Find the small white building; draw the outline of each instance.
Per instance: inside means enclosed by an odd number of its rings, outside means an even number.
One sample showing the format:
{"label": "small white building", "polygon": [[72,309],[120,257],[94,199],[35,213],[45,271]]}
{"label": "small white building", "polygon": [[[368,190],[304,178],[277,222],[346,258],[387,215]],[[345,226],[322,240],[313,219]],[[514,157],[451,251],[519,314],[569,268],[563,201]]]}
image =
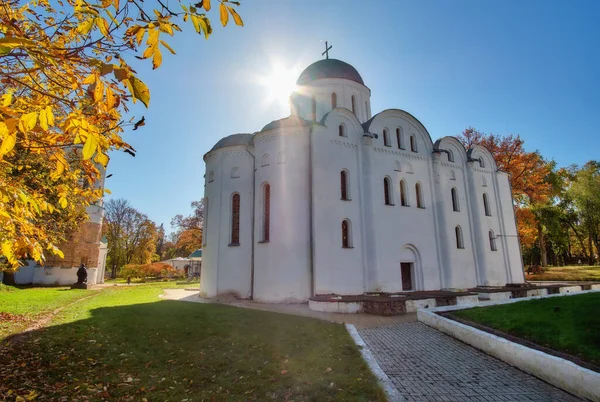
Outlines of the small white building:
{"label": "small white building", "polygon": [[498,170],[491,154],[480,145],[466,151],[455,137],[444,137],[434,142],[422,123],[402,109],[388,109],[372,115],[370,103],[371,92],[356,69],[341,60],[325,59],[308,66],[297,80],[298,89],[290,98],[291,116],[267,124],[261,131],[251,134],[236,134],[223,138],[205,156],[205,208],[201,296],[210,297],[227,293],[264,302],[304,302],[311,296],[323,294],[355,295],[365,292],[389,292],[471,288],[480,285],[501,285],[525,282],[508,175]]}

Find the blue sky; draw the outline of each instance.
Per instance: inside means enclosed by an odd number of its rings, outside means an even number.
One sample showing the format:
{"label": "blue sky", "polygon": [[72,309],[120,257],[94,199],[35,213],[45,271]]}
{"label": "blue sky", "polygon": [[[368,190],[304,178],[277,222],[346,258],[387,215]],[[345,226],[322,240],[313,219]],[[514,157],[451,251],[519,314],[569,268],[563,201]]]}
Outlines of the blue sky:
{"label": "blue sky", "polygon": [[151,89],[151,108],[133,107],[135,116],[146,116],[146,126],[134,132],[128,129],[123,137],[138,151],[135,158],[120,152],[112,153],[108,171],[114,175],[105,183],[114,198],[126,198],[138,209],[169,231],[171,218],[177,213],[190,213],[190,202],[203,197],[204,154],[221,138],[233,133],[258,131],[270,121],[287,116],[290,110],[279,102],[268,102],[269,91],[257,78],[271,75],[275,64],[299,72],[320,57],[326,39],[333,47],[329,56],[350,63],[357,69],[370,89],[373,114],[388,108],[400,108],[414,115],[425,125],[434,140],[445,135],[455,135],[470,126],[487,133],[520,134],[528,150],[537,150],[563,167],[600,157],[600,26],[597,22],[600,6],[599,1],[363,1],[335,0],[327,1],[255,0],[242,2],[238,10],[245,23],[244,27],[220,27],[216,6],[211,12],[215,30],[208,41],[196,34],[191,26],[183,26],[183,32],[168,41],[177,52],[176,56],[165,54],[161,68],[152,72],[148,63],[131,62]]}

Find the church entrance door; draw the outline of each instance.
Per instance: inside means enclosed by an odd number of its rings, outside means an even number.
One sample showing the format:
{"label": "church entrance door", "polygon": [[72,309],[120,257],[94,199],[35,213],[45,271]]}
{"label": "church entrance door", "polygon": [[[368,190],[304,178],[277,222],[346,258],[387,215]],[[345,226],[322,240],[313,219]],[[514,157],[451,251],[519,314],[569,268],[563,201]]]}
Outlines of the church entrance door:
{"label": "church entrance door", "polygon": [[412,280],[413,263],[401,263],[401,268],[402,290],[405,291],[409,291],[413,290],[413,278]]}

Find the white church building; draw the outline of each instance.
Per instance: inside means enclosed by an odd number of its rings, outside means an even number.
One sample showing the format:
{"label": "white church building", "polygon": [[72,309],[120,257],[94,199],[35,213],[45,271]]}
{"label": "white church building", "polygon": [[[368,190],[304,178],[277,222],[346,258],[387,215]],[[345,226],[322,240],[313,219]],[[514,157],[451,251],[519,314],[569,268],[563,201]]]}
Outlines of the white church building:
{"label": "white church building", "polygon": [[445,137],[433,142],[424,124],[402,109],[388,109],[372,115],[370,102],[371,92],[355,68],[341,60],[323,59],[307,67],[297,80],[297,90],[290,96],[291,116],[271,122],[254,134],[235,134],[221,139],[205,156],[205,212],[200,295],[206,297],[228,294],[261,302],[304,302],[317,294],[360,295],[366,292],[399,292],[469,288],[525,282],[508,174],[498,170],[491,153],[480,145],[466,151],[455,137]]}

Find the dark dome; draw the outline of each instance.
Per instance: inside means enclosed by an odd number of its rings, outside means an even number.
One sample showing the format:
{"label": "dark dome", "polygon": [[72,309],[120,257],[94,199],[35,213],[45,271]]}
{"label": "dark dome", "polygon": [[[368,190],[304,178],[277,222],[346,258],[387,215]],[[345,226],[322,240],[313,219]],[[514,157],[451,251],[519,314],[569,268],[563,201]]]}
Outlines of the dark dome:
{"label": "dark dome", "polygon": [[315,80],[329,78],[338,78],[350,80],[364,85],[362,78],[356,69],[352,66],[342,61],[335,59],[324,59],[316,62],[307,67],[301,74],[297,80],[296,85],[304,85]]}
{"label": "dark dome", "polygon": [[218,141],[216,145],[210,150],[213,151],[220,148],[235,146],[240,145],[248,145],[252,143],[253,135],[251,134],[241,133],[243,134],[235,134],[225,137]]}

